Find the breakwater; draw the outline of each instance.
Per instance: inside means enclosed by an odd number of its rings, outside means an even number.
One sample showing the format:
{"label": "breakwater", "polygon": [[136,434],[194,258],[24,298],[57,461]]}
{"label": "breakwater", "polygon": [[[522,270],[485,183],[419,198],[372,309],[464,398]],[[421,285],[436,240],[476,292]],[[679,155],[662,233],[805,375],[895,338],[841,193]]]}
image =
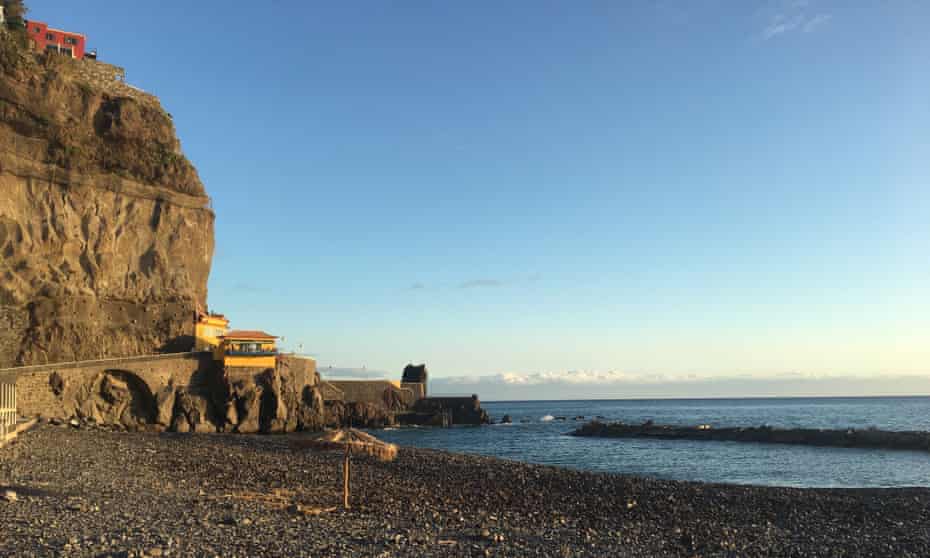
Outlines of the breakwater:
{"label": "breakwater", "polygon": [[728,441],[837,447],[906,450],[930,452],[930,431],[892,431],[873,429],[809,429],[799,428],[785,429],[766,426],[714,428],[709,425],[684,426],[658,425],[648,421],[642,424],[610,423],[591,421],[573,431],[570,435],[584,437],[674,439],[704,441]]}

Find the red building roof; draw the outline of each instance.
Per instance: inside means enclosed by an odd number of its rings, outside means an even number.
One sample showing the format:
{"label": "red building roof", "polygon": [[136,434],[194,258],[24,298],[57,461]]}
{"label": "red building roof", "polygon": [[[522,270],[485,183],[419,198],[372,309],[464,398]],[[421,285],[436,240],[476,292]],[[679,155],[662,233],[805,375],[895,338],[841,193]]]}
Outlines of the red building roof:
{"label": "red building roof", "polygon": [[277,337],[258,330],[233,330],[220,337],[224,339],[230,339],[261,340],[272,340],[277,339]]}

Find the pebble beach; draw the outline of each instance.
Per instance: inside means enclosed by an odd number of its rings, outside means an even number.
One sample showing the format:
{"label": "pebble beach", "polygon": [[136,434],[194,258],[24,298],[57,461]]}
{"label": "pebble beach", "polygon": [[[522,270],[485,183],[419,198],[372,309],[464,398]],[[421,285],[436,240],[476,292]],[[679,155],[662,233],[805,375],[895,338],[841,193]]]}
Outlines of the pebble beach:
{"label": "pebble beach", "polygon": [[0,556],[15,556],[565,556],[930,556],[930,489],[806,489],[693,483],[539,466],[485,457],[402,447],[395,461],[386,463],[362,456],[352,459],[352,509],[341,509],[341,455],[294,448],[294,435],[275,436],[130,433],[90,426],[44,423],[0,450]]}

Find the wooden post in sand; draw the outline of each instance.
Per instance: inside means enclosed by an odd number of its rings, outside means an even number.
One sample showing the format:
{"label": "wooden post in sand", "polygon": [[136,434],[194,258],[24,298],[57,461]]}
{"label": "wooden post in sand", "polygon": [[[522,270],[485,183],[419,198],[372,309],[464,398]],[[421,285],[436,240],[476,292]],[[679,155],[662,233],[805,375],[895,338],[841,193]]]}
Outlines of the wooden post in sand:
{"label": "wooden post in sand", "polygon": [[343,469],[344,483],[344,508],[349,510],[350,486],[350,482],[349,478],[350,472],[350,447],[347,443],[345,453]]}

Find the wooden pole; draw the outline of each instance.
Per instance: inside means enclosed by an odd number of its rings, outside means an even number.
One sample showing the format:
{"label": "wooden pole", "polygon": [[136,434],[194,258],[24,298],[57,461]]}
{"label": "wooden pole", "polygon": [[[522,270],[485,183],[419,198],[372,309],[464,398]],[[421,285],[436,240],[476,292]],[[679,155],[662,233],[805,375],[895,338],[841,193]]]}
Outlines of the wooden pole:
{"label": "wooden pole", "polygon": [[343,466],[344,488],[344,508],[349,510],[350,488],[350,482],[349,478],[350,472],[350,451],[349,446],[347,443]]}

